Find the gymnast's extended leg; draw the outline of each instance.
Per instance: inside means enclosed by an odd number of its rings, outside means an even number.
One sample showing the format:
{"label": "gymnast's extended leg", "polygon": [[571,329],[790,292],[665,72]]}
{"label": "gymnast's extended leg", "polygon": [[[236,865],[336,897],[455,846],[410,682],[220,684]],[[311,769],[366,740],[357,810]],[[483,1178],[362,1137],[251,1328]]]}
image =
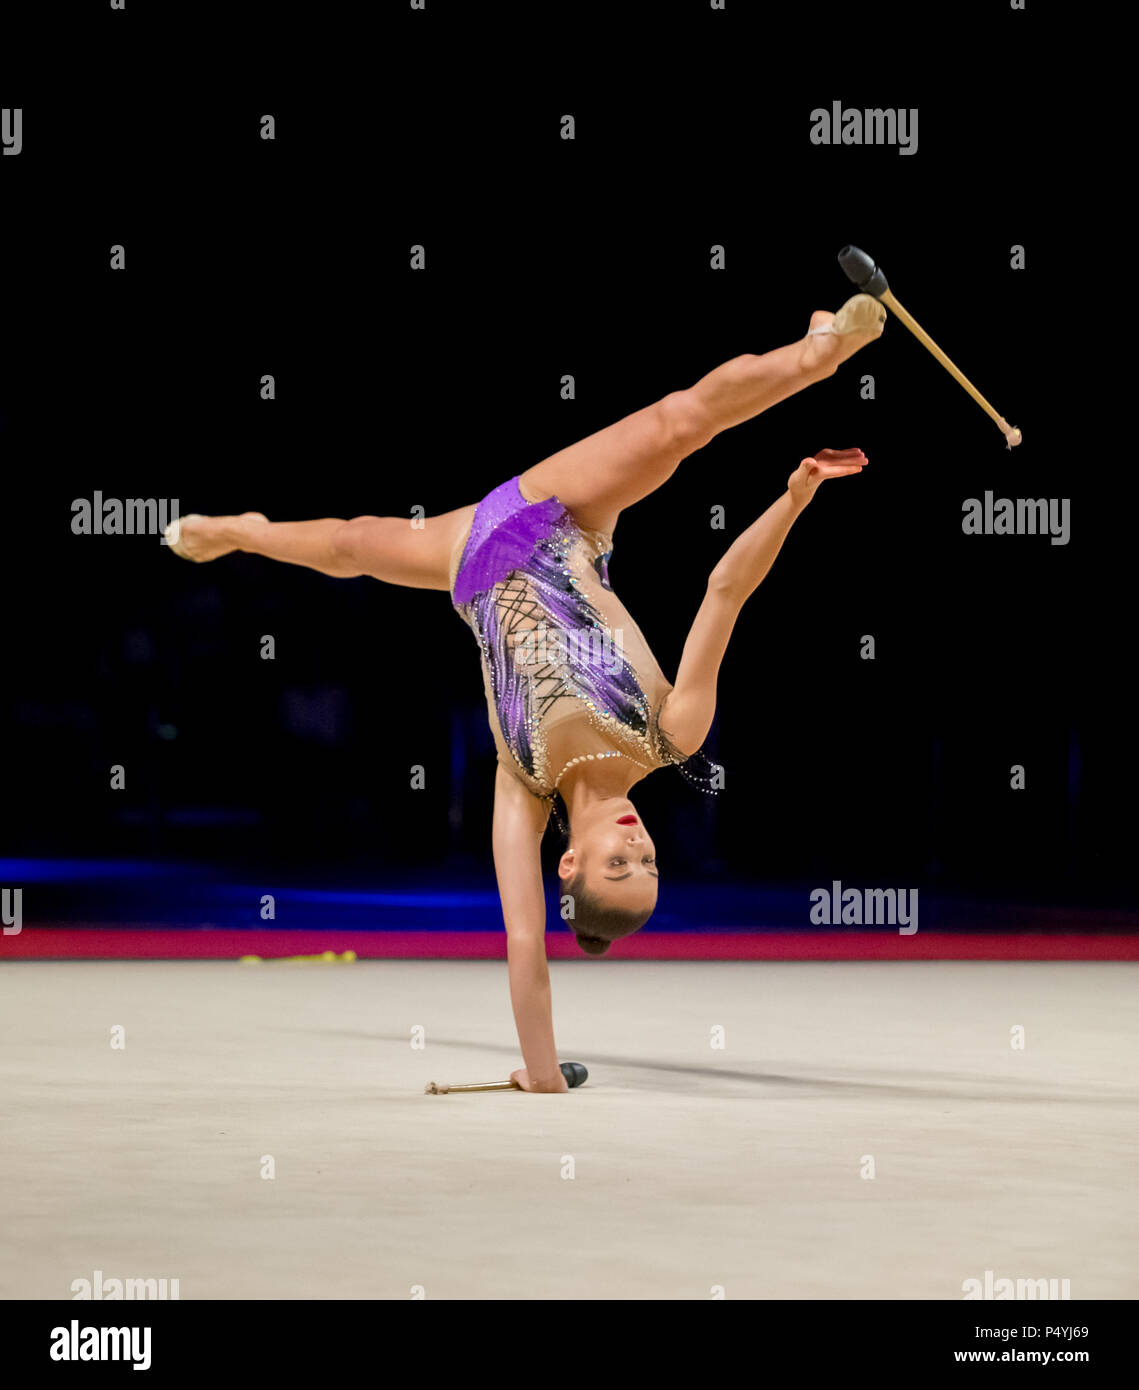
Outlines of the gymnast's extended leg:
{"label": "gymnast's extended leg", "polygon": [[681,460],[705,445],[718,433],[751,418],[806,387],[833,375],[844,360],[881,334],[883,310],[864,294],[850,301],[848,332],[841,335],[818,334],[818,330],[829,326],[836,316],[828,311],[815,311],[810,320],[810,332],[798,341],[760,355],[745,354],[725,362],[687,389],[675,392],[539,462],[521,475],[520,484],[524,497],[534,502],[556,494],[583,526],[611,533],[621,510],[651,493],[672,475]]}
{"label": "gymnast's extended leg", "polygon": [[[816,335],[837,317],[825,310],[813,313],[809,333],[796,342],[761,355],[743,354],[721,365],[688,388],[670,394],[536,464],[519,477],[523,494],[533,502],[556,494],[582,525],[611,533],[621,510],[649,494],[670,477],[682,459],[702,447],[719,432],[753,417],[809,385],[833,375],[840,363],[881,334],[880,305],[862,294],[845,306],[850,322],[844,335]],[[208,560],[238,550],[312,568],[334,577],[368,576],[404,586],[447,590],[452,549],[474,509],[470,505],[426,520],[421,528],[399,517],[332,518],[271,524],[260,512],[218,517],[187,516],[181,520],[177,552],[193,560]]]}
{"label": "gymnast's extended leg", "polygon": [[252,512],[230,516],[188,516],[181,519],[174,539],[180,554],[195,561],[211,560],[237,550],[311,568],[330,576],[342,578],[369,576],[402,586],[448,590],[450,558],[457,539],[473,508],[467,507],[426,519],[417,526],[409,518],[364,516],[348,520],[336,518],[272,523],[263,514]]}

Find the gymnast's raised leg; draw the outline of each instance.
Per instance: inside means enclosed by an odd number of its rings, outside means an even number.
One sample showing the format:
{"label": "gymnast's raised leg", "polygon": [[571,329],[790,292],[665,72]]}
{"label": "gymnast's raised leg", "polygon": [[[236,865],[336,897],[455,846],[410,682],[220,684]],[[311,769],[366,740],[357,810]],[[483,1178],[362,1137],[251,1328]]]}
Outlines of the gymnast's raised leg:
{"label": "gymnast's raised leg", "polygon": [[674,392],[536,464],[520,476],[520,487],[526,499],[538,502],[554,494],[572,512],[579,525],[610,534],[621,510],[651,493],[672,475],[681,460],[706,445],[716,434],[752,418],[808,386],[833,375],[841,363],[881,334],[886,311],[868,295],[857,295],[836,314],[819,310],[812,315],[807,335],[795,342],[760,355],[746,353],[722,364],[687,389]]}
{"label": "gymnast's raised leg", "polygon": [[[881,334],[885,313],[874,299],[859,294],[838,312],[815,311],[803,339],[760,355],[744,354],[727,361],[686,389],[675,391],[532,466],[519,476],[522,494],[533,503],[555,495],[585,528],[611,533],[622,510],[654,491],[673,474],[681,460],[706,445],[717,433],[756,416],[785,398],[834,374],[841,362]],[[401,586],[448,590],[452,550],[475,509],[472,504],[426,520],[419,528],[406,518],[369,516],[272,523],[259,513],[214,517],[186,516],[178,526],[177,549],[184,557],[202,562],[237,550],[311,568],[335,577],[369,576]]]}

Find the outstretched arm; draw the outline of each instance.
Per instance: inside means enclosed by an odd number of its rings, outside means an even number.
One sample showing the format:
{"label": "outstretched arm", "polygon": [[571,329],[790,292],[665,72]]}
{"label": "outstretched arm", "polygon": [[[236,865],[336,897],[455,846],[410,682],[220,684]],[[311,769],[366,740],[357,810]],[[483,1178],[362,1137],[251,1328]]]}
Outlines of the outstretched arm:
{"label": "outstretched arm", "polygon": [[540,846],[548,815],[548,806],[530,793],[520,781],[499,764],[496,774],[492,842],[496,873],[507,937],[509,982],[513,1011],[525,1068],[512,1075],[525,1090],[551,1092],[569,1090],[560,1070],[553,1028],[550,982],[545,946],[545,899],[541,873]]}
{"label": "outstretched arm", "polygon": [[860,472],[868,461],[859,449],[823,451],[803,460],[788,481],[788,490],[735,541],[709,576],[706,594],[685,643],[674,688],[665,699],[660,718],[662,728],[679,751],[688,755],[698,750],[707,735],[715,713],[717,680],[721,663],[737,619],[745,603],[769,571],[791,527],[810,500],[821,480]]}

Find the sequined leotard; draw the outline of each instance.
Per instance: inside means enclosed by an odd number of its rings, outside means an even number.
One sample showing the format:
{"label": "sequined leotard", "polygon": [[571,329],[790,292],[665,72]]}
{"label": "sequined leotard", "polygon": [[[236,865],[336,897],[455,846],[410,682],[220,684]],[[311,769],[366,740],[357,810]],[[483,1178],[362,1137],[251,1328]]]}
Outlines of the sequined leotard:
{"label": "sequined leotard", "polygon": [[684,759],[659,728],[660,707],[671,689],[638,627],[609,586],[608,575],[612,537],[582,528],[556,497],[529,503],[515,477],[499,486],[477,505],[468,533],[459,539],[450,570],[452,602],[479,641],[485,690],[499,761],[539,797],[552,798],[558,779],[572,758],[620,754],[647,771]]}

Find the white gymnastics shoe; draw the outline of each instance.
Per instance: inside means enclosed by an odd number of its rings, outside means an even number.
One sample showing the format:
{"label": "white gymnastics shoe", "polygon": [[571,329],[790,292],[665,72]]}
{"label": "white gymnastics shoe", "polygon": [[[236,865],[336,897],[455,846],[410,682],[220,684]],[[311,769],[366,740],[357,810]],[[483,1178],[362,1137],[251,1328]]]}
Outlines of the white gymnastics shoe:
{"label": "white gymnastics shoe", "polygon": [[182,538],[182,523],[201,518],[201,514],[188,514],[181,517],[176,518],[168,524],[164,530],[163,537],[165,542],[173,552],[181,557],[189,560],[198,561],[201,557],[192,553]]}
{"label": "white gymnastics shoe", "polygon": [[[212,518],[201,514],[191,513],[172,521],[164,530],[164,541],[178,556],[197,563],[206,562],[232,553],[240,548],[231,538],[224,540],[201,534],[200,528],[190,527],[191,534],[187,535],[184,528],[186,522],[205,521],[224,518]],[[261,512],[247,512],[240,514],[240,520],[253,520],[268,523],[268,518]]]}

